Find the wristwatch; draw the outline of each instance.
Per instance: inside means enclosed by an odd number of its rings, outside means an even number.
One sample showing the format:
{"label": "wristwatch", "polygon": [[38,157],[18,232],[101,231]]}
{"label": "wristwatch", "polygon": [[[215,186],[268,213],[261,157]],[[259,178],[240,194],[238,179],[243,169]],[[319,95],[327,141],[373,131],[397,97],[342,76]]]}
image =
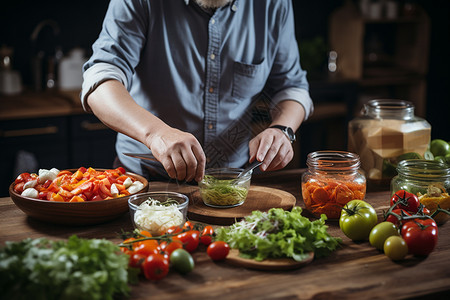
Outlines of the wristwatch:
{"label": "wristwatch", "polygon": [[280,125],[274,125],[269,128],[275,128],[279,129],[287,136],[291,143],[294,143],[296,140],[296,136],[292,128]]}

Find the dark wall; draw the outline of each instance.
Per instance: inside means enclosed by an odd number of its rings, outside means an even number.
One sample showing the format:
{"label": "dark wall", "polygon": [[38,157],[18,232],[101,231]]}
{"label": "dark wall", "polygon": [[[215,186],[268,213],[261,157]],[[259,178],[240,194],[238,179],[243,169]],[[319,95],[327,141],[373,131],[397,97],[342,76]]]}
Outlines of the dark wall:
{"label": "dark wall", "polygon": [[[30,59],[36,47],[30,41],[31,34],[35,26],[42,20],[51,19],[57,22],[60,28],[59,43],[65,53],[72,48],[81,47],[85,49],[86,53],[90,54],[90,46],[95,40],[101,28],[102,21],[109,2],[108,0],[92,0],[64,1],[52,0],[48,1],[18,0],[3,0],[0,11],[0,45],[4,44],[14,48],[14,56],[13,67],[21,71],[24,83],[30,85]],[[449,61],[447,48],[449,33],[449,0],[419,0],[415,1],[422,6],[430,16],[431,22],[431,36],[427,98],[427,120],[433,125],[432,138],[442,138],[450,141],[450,102],[447,85],[449,84]],[[327,41],[328,25],[328,18],[331,12],[344,3],[344,0],[319,0],[315,1],[299,0],[293,0],[296,20],[296,31],[300,44],[303,39],[311,39],[318,36]],[[43,34],[42,43],[37,48],[54,48],[54,41],[51,30],[47,29]]]}

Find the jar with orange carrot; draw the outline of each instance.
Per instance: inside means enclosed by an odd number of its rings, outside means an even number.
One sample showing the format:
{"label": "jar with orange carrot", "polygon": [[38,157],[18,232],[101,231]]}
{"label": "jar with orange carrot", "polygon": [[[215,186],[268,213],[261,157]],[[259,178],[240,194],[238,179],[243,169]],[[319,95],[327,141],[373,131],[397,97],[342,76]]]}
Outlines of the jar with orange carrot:
{"label": "jar with orange carrot", "polygon": [[326,215],[328,219],[339,219],[342,208],[350,201],[356,199],[364,200],[366,190],[366,179],[360,170],[360,160],[358,155],[350,152],[340,151],[316,151],[308,154],[306,163],[309,169],[302,175],[302,196],[307,210],[313,215],[319,218],[322,213]]}

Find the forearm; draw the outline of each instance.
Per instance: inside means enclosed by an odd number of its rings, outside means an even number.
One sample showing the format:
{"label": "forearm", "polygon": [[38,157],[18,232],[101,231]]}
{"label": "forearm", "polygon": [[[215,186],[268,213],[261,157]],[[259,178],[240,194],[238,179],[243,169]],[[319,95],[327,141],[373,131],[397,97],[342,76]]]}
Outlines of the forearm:
{"label": "forearm", "polygon": [[87,102],[94,113],[105,125],[116,131],[131,137],[149,146],[149,136],[156,133],[159,128],[166,126],[161,120],[148,111],[139,106],[132,98],[121,82],[114,80],[108,80],[103,83],[94,90],[87,98]]}
{"label": "forearm", "polygon": [[270,126],[275,125],[281,125],[285,126],[290,127],[295,131],[299,128],[305,117],[305,110],[303,106],[299,102],[291,100],[285,100],[278,103],[271,111],[272,122],[271,122]]}

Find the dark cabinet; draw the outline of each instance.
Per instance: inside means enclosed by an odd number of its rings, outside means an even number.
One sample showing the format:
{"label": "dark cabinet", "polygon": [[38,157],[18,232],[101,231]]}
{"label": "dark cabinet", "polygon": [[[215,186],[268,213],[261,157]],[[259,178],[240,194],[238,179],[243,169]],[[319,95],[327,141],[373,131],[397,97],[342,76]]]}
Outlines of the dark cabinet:
{"label": "dark cabinet", "polygon": [[69,126],[67,117],[49,117],[47,118],[38,118],[2,121],[0,127],[0,147],[1,151],[0,160],[1,169],[0,176],[0,196],[7,196],[9,186],[18,174],[25,172],[37,172],[39,168],[48,168],[57,167],[62,169],[69,167],[70,158],[69,157],[68,128]]}
{"label": "dark cabinet", "polygon": [[103,125],[93,114],[78,114],[54,117],[5,120],[0,121],[0,163],[1,167],[0,176],[0,197],[8,196],[8,187],[18,175],[23,172],[35,173],[42,168],[49,169],[55,167],[59,169],[77,168],[81,167],[112,168],[116,154],[115,149],[116,132]]}
{"label": "dark cabinet", "polygon": [[69,142],[70,146],[71,159],[70,163],[73,168],[77,168],[82,166],[86,167],[107,168],[112,168],[114,160],[116,155],[115,148],[116,132],[110,129],[98,120],[94,115],[87,114],[71,115],[70,118],[70,123],[71,137]]}

